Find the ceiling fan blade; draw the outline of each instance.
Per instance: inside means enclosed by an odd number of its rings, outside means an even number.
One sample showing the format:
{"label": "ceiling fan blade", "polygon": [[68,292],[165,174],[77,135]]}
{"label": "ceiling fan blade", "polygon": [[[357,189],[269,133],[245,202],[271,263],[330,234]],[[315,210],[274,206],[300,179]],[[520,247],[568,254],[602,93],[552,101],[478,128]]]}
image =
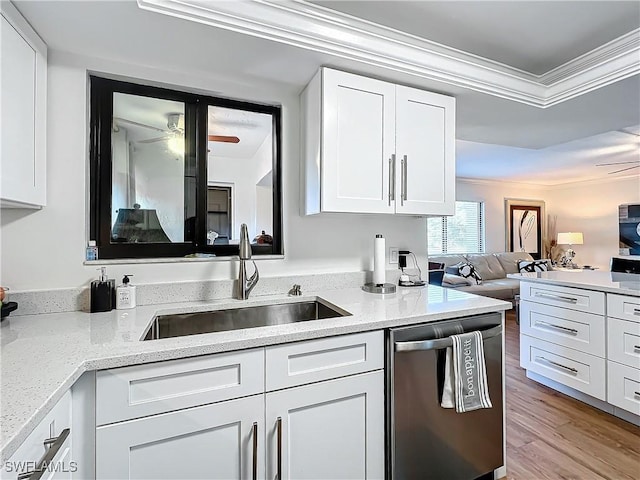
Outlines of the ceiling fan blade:
{"label": "ceiling fan blade", "polygon": [[217,142],[232,143],[236,144],[240,142],[240,140],[238,137],[234,136],[211,135],[210,135],[208,135],[208,140],[212,142]]}
{"label": "ceiling fan blade", "polygon": [[636,165],[629,167],[619,170],[613,172],[609,172],[610,175],[622,172],[636,168],[640,168],[640,165]]}
{"label": "ceiling fan blade", "polygon": [[159,137],[150,139],[142,140],[137,141],[137,143],[153,143],[168,140],[174,137],[170,136],[165,136],[163,137]]}
{"label": "ceiling fan blade", "polygon": [[119,117],[112,117],[115,121],[129,124],[137,126],[154,130],[160,132],[166,132],[166,130],[161,128],[159,128],[141,123],[129,120]]}
{"label": "ceiling fan blade", "polygon": [[640,163],[640,160],[635,160],[633,161],[627,161],[619,162],[605,163],[597,164],[594,166],[603,166],[620,165],[625,164]]}

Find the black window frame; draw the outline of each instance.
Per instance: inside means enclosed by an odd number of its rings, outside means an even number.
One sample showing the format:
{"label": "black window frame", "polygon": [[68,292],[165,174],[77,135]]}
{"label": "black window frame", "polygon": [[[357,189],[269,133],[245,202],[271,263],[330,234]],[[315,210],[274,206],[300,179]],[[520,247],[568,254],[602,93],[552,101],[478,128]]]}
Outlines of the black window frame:
{"label": "black window frame", "polygon": [[[89,227],[90,239],[96,241],[99,259],[175,258],[200,253],[214,254],[221,257],[239,255],[238,245],[207,245],[206,232],[208,175],[208,109],[210,105],[272,115],[273,158],[273,245],[252,245],[252,252],[256,255],[283,255],[282,214],[281,107],[219,97],[210,96],[90,75],[90,222]],[[194,165],[196,178],[194,238],[177,243],[111,243],[112,164],[111,135],[113,112],[113,93],[122,93],[183,102],[185,106],[185,165],[190,164]]]}

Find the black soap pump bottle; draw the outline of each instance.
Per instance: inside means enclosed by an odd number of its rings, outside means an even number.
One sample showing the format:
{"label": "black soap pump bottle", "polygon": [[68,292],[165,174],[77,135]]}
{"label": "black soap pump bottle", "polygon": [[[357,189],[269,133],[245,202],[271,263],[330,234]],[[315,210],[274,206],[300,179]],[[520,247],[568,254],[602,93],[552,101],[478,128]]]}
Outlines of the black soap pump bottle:
{"label": "black soap pump bottle", "polygon": [[105,312],[113,310],[116,304],[116,294],[115,279],[108,279],[105,266],[100,268],[101,273],[99,279],[91,282],[91,312]]}

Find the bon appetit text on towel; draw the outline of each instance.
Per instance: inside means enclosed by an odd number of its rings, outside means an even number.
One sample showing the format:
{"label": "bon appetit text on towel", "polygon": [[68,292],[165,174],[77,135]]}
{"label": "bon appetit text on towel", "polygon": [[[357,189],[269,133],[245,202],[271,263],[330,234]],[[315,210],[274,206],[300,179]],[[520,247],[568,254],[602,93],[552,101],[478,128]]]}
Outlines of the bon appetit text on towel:
{"label": "bon appetit text on towel", "polygon": [[456,408],[456,412],[462,413],[484,408],[493,408],[489,396],[482,336],[480,331],[474,331],[468,333],[450,336],[454,346],[447,348],[446,355],[444,385],[441,404],[442,408]]}

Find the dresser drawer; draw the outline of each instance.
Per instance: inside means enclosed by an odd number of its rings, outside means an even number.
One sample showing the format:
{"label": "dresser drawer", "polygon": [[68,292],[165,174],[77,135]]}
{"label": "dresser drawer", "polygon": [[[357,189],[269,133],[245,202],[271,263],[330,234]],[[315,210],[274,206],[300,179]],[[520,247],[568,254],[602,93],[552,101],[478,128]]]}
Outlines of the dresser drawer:
{"label": "dresser drawer", "polygon": [[371,332],[334,337],[269,347],[266,348],[266,385],[267,391],[271,391],[340,377],[384,368],[384,344],[382,331]]}
{"label": "dresser drawer", "polygon": [[640,297],[636,297],[611,294],[607,294],[607,314],[608,316],[640,323]]}
{"label": "dresser drawer", "polygon": [[618,407],[628,411],[636,415],[640,415],[640,370],[616,363],[608,360],[608,402]]}
{"label": "dresser drawer", "polygon": [[636,368],[640,368],[640,323],[631,322],[614,318],[608,318],[608,352],[607,359]]}
{"label": "dresser drawer", "polygon": [[601,358],[525,335],[521,335],[520,352],[520,361],[523,368],[529,370],[602,400],[606,400],[606,361]]}
{"label": "dresser drawer", "polygon": [[601,292],[537,283],[521,282],[520,295],[522,300],[529,300],[546,305],[560,307],[600,315],[605,315],[605,294]]}
{"label": "dresser drawer", "polygon": [[545,305],[529,301],[525,301],[520,303],[520,331],[524,334],[604,358],[605,354],[605,318],[601,315],[596,315],[558,307]]}
{"label": "dresser drawer", "polygon": [[99,371],[96,375],[96,424],[101,425],[230,399],[264,392],[264,349],[226,353]]}

